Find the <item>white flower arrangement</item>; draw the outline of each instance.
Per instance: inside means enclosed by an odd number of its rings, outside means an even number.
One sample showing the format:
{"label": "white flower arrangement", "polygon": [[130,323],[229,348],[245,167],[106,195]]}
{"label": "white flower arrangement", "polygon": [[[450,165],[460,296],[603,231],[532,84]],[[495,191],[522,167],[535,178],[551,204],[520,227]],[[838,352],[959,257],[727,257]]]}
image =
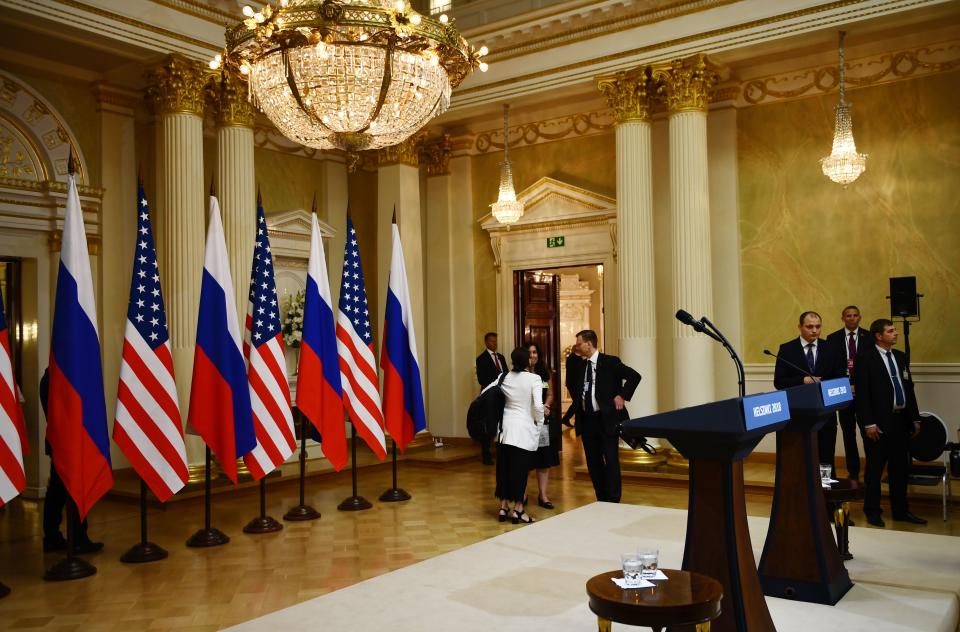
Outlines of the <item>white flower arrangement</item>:
{"label": "white flower arrangement", "polygon": [[287,347],[295,349],[301,347],[303,322],[305,294],[302,289],[295,294],[289,296],[286,301],[285,306],[285,313],[282,328],[283,338]]}

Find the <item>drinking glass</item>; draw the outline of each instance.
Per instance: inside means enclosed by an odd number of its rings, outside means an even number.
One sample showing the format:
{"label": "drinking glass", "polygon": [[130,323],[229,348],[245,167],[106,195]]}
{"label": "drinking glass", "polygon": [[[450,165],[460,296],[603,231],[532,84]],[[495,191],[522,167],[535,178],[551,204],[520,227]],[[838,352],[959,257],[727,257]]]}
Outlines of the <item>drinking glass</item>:
{"label": "drinking glass", "polygon": [[641,578],[642,564],[636,552],[621,553],[622,566],[625,586],[629,588],[632,587],[639,587]]}
{"label": "drinking glass", "polygon": [[823,482],[829,479],[831,474],[831,469],[832,469],[830,464],[821,464],[819,465],[821,481],[824,484]]}
{"label": "drinking glass", "polygon": [[643,549],[639,551],[639,558],[642,565],[642,577],[646,578],[655,576],[658,566],[658,557],[659,551],[656,549]]}

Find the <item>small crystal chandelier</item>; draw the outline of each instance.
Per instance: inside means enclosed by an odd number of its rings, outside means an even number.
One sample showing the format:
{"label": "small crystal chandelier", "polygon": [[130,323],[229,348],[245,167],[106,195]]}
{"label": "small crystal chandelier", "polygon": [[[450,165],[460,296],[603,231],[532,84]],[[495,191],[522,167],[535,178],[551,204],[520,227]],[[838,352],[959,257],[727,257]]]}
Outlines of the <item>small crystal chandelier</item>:
{"label": "small crystal chandelier", "polygon": [[835,131],[831,155],[821,159],[822,172],[833,181],[845,186],[853,182],[865,171],[867,155],[857,152],[852,130],[852,118],[850,112],[850,106],[845,99],[845,62],[844,45],[845,31],[840,31],[839,36],[839,102],[835,109]]}
{"label": "small crystal chandelier", "polygon": [[492,214],[499,223],[508,225],[517,222],[524,213],[524,203],[517,200],[513,180],[512,169],[508,154],[509,145],[508,126],[508,114],[509,106],[504,104],[504,158],[500,165],[501,169],[498,199],[495,203],[491,204]]}
{"label": "small crystal chandelier", "polygon": [[355,152],[399,144],[448,108],[452,88],[458,86],[475,67],[485,72],[488,65],[480,60],[488,51],[470,46],[445,14],[435,18],[419,14],[411,8],[408,0],[280,0],[257,11],[245,5],[243,22],[226,30],[226,51],[209,63],[214,70],[223,64],[247,77],[252,102],[261,109],[285,136],[308,147]]}

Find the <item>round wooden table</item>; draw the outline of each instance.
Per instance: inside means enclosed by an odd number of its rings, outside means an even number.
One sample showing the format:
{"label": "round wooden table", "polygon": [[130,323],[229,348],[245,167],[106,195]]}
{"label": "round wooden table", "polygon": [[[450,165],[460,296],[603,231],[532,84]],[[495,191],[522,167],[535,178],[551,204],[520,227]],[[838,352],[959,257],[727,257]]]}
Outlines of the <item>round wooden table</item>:
{"label": "round wooden table", "polygon": [[859,481],[846,479],[842,479],[831,484],[830,488],[823,488],[824,497],[829,506],[833,509],[838,548],[842,559],[847,560],[854,559],[849,550],[849,502],[864,499],[865,495],[865,487]]}
{"label": "round wooden table", "polygon": [[653,588],[621,589],[610,578],[622,578],[622,570],[610,571],[593,577],[586,582],[590,610],[598,616],[598,627],[601,632],[609,632],[613,621],[630,625],[651,627],[658,632],[667,626],[684,625],[695,625],[697,632],[710,632],[710,622],[720,616],[723,591],[719,582],[702,574],[670,569],[661,569],[669,579],[655,582]]}

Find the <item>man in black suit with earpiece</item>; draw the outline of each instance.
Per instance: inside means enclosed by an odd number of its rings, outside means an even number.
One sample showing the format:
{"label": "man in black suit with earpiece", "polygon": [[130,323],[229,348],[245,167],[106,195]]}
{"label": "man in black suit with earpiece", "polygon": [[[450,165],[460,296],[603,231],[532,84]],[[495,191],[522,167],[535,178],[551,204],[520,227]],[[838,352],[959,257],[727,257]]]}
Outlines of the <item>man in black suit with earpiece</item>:
{"label": "man in black suit with earpiece", "polygon": [[[499,378],[499,377],[507,368],[505,357],[497,351],[497,332],[487,332],[484,337],[485,350],[476,358],[476,372],[478,383],[482,389]],[[493,437],[480,440],[482,457],[482,462],[487,465],[493,465],[490,443]]]}
{"label": "man in black suit with earpiece", "polygon": [[[855,411],[856,401],[856,358],[873,345],[873,338],[866,329],[859,326],[861,316],[859,308],[853,304],[842,309],[842,320],[845,326],[827,336],[827,341],[834,349],[846,374],[850,378],[854,399],[848,407],[839,410],[837,415],[843,439],[847,473],[849,479],[858,481],[860,472],[860,457],[856,437],[857,427]],[[819,431],[825,437],[820,441],[821,445],[828,446],[830,455],[834,455],[836,440],[836,423],[830,422]],[[832,457],[828,462],[821,453],[821,462],[833,464]]]}
{"label": "man in black suit with earpiece", "polygon": [[631,399],[641,380],[640,374],[622,362],[618,357],[601,353],[597,350],[598,338],[593,330],[583,330],[577,334],[576,343],[578,360],[567,365],[566,385],[572,398],[576,413],[575,431],[582,441],[587,467],[594,487],[597,501],[620,503],[622,489],[619,458],[619,429],[621,422],[630,418],[624,404]]}
{"label": "man in black suit with earpiece", "polygon": [[891,347],[898,341],[898,332],[891,320],[879,319],[871,324],[870,331],[876,343],[859,355],[856,365],[857,403],[856,415],[863,434],[866,459],[864,512],[870,525],[884,527],[880,505],[882,469],[887,468],[891,511],[894,520],[926,525],[926,520],[910,513],[907,501],[907,485],[909,457],[909,440],[919,432],[921,422],[911,374],[905,354]]}

